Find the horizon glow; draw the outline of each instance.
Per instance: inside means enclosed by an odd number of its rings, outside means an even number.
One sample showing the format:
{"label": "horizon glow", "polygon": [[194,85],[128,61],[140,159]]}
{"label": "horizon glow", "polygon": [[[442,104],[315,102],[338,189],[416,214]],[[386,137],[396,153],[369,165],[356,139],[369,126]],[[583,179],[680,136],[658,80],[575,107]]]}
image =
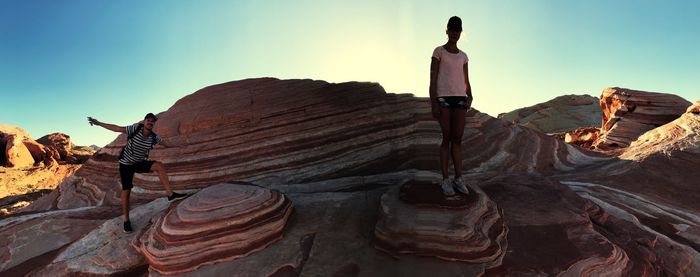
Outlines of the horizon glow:
{"label": "horizon glow", "polygon": [[158,113],[166,110],[179,99],[203,87],[245,78],[314,79],[336,83],[350,81],[378,82],[389,92],[427,97],[430,58],[433,48],[446,43],[445,26],[450,15],[462,17],[464,30],[458,45],[470,57],[470,78],[475,98],[473,107],[492,116],[546,101],[565,94],[586,94],[598,96],[604,88],[617,86],[638,90],[676,94],[692,102],[700,100],[699,70],[700,52],[695,49],[700,43],[700,1],[545,1],[364,1],[201,1],[123,1],[115,2],[78,0],[60,1],[1,1],[0,11],[0,123],[19,127],[30,133],[34,139],[53,132],[67,133],[76,145],[105,145],[116,138],[117,133],[89,125],[85,117],[92,116],[104,122],[125,126],[138,121],[148,112]]}

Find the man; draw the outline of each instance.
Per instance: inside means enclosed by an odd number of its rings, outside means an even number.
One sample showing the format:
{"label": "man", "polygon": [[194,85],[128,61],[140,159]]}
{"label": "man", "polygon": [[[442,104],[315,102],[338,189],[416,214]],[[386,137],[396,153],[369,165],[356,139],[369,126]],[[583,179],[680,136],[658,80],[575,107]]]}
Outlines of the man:
{"label": "man", "polygon": [[156,144],[160,144],[166,147],[171,146],[152,131],[158,118],[154,114],[148,113],[144,119],[143,124],[136,124],[125,127],[115,125],[101,122],[88,116],[88,120],[91,125],[96,125],[115,132],[126,133],[128,137],[127,143],[122,150],[119,159],[119,168],[122,187],[121,200],[124,217],[124,222],[123,224],[124,232],[129,233],[133,231],[130,223],[129,214],[129,200],[130,192],[133,186],[133,178],[135,173],[144,173],[156,171],[160,180],[164,187],[170,201],[186,197],[188,195],[173,192],[164,166],[161,162],[148,160],[147,159],[150,150]]}

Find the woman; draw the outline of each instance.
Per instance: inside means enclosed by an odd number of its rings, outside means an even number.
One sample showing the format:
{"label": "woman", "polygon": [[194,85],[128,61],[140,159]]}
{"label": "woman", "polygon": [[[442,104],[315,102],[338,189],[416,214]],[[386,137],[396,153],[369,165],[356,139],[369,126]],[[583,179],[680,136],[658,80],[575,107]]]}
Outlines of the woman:
{"label": "woman", "polygon": [[[468,76],[468,58],[465,52],[458,49],[457,44],[462,31],[462,23],[460,17],[454,16],[448,20],[446,33],[448,37],[447,43],[436,48],[433,52],[431,64],[430,86],[429,90],[433,117],[439,121],[443,136],[440,148],[440,160],[443,179],[440,185],[445,196],[450,196],[455,194],[453,187],[464,194],[468,194],[468,190],[462,178],[462,150],[461,143],[465,125],[465,113],[470,108],[472,100],[471,88]],[[448,174],[448,169],[450,156],[452,157],[454,168],[454,179],[450,182]]]}

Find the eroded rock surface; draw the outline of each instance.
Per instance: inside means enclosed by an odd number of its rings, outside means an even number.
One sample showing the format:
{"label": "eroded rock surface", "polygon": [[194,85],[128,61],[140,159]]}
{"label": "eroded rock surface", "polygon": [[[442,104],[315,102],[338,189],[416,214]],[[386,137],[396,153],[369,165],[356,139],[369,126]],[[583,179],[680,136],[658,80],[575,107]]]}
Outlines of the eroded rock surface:
{"label": "eroded rock surface", "polygon": [[459,194],[445,199],[439,187],[429,182],[411,182],[395,188],[382,195],[381,216],[375,229],[377,248],[394,255],[411,253],[421,256],[430,256],[452,261],[460,261],[474,263],[482,263],[489,267],[493,264],[500,265],[500,260],[505,253],[505,239],[507,231],[500,213],[495,203],[488,198],[478,187],[471,187],[468,195]]}
{"label": "eroded rock surface", "polygon": [[[89,268],[115,268],[110,274],[147,274],[140,261],[151,261],[151,276],[176,273],[185,276],[215,275],[270,276],[533,276],[637,276],[698,275],[698,210],[697,169],[698,154],[695,131],[696,108],[691,108],[675,126],[629,147],[621,156],[582,149],[535,130],[494,118],[473,109],[467,113],[463,143],[465,180],[472,185],[475,194],[454,203],[439,197],[438,148],[441,130],[430,114],[428,99],[387,93],[377,84],[363,83],[330,84],[322,81],[262,78],[238,81],[208,87],[186,97],[161,114],[155,132],[171,140],[176,147],[154,149],[150,157],[164,162],[176,189],[196,193],[192,197],[173,204],[162,213],[154,213],[152,227],[137,226],[143,233],[136,245],[150,253],[143,256],[134,251],[121,251],[128,263],[118,265],[100,251],[69,251],[81,254],[92,262],[75,262],[69,272],[92,272]],[[215,207],[231,209],[236,201],[196,201],[198,194],[219,184],[243,181],[282,193],[295,207],[284,228],[262,228],[281,231],[281,237],[260,249],[253,238],[265,237],[258,233],[227,243],[236,247],[252,243],[255,250],[232,259],[207,257],[207,252],[234,248],[212,246],[200,237],[235,238],[222,223],[232,218],[247,218],[238,212],[219,214]],[[88,212],[70,214],[72,220],[96,220],[94,227],[119,218],[119,184],[117,157],[126,137],[121,136],[98,153],[53,193],[30,206],[21,216],[32,216],[37,225],[56,214],[83,209],[112,209],[107,217]],[[103,227],[86,228],[77,236],[69,236],[59,244],[25,253],[26,257],[4,266],[1,275],[31,266],[62,273],[71,259],[52,262],[61,248],[79,249],[92,235],[81,237]],[[136,210],[166,196],[155,174],[137,175],[131,203]],[[453,225],[439,217],[429,224],[398,216],[401,222],[416,222],[415,226],[386,221],[395,212],[384,208],[399,207],[416,215],[434,214],[434,202],[450,211],[441,215],[457,220]],[[442,243],[427,245],[433,237],[407,245],[408,238],[427,232],[430,226],[445,232],[454,244]],[[418,183],[434,193],[431,201],[426,202],[400,191]],[[193,262],[185,261],[182,254],[193,248],[204,250],[191,254]],[[120,249],[126,240],[117,243],[104,249]],[[384,242],[389,253],[377,250]],[[251,215],[265,214],[251,207]],[[22,232],[33,224],[11,231]],[[469,261],[453,258],[469,256]],[[217,194],[214,199],[230,197]],[[465,212],[456,216],[455,209]]]}
{"label": "eroded rock surface", "polygon": [[280,193],[252,185],[228,184],[218,184],[202,190],[172,207],[149,228],[141,234],[136,246],[145,257],[153,271],[169,275],[193,271],[205,264],[215,264],[240,258],[261,250],[281,238],[285,226],[292,211],[292,203]]}
{"label": "eroded rock surface", "polygon": [[603,112],[600,138],[595,144],[595,148],[604,149],[624,148],[628,146],[642,134],[676,119],[683,114],[691,103],[680,97],[672,94],[649,92],[614,87],[603,90],[600,100],[600,106]]}
{"label": "eroded rock surface", "polygon": [[556,133],[568,131],[578,128],[587,127],[598,126],[601,119],[601,112],[598,98],[588,95],[563,95],[543,103],[528,107],[515,110],[498,116],[501,119],[528,127],[546,133]]}

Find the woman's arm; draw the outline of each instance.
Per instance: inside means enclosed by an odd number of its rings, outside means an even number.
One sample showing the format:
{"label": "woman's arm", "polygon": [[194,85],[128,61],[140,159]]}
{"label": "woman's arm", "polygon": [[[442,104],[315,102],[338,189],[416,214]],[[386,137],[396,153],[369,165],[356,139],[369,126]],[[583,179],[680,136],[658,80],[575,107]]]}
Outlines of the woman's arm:
{"label": "woman's arm", "polygon": [[430,70],[430,78],[429,93],[432,113],[434,118],[439,118],[441,110],[437,101],[437,80],[439,68],[440,61],[436,58],[432,57],[431,61]]}
{"label": "woman's arm", "polygon": [[466,88],[466,93],[469,98],[472,98],[472,92],[470,83],[469,79],[468,68],[468,63],[465,63],[463,66],[464,77]]}
{"label": "woman's arm", "polygon": [[467,99],[465,103],[465,107],[468,111],[471,108],[473,99],[471,87],[469,79],[468,70],[468,63],[465,63],[463,66],[464,78],[465,82]]}
{"label": "woman's arm", "polygon": [[88,120],[91,125],[96,125],[115,132],[126,133],[127,131],[126,127],[123,127],[112,124],[104,123],[97,120],[91,117],[88,117]]}

